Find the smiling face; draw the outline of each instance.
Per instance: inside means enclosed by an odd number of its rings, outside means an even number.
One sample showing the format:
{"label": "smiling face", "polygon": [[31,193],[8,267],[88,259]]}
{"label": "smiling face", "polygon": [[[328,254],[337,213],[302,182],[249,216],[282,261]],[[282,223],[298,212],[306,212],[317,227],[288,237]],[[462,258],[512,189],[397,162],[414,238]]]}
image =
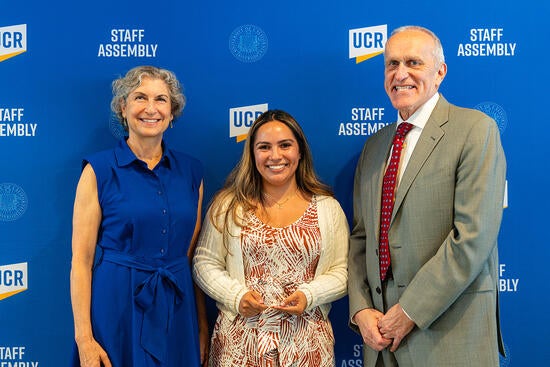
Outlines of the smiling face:
{"label": "smiling face", "polygon": [[277,120],[273,120],[264,124],[257,129],[253,144],[253,149],[256,168],[262,177],[262,181],[264,189],[269,186],[281,188],[287,188],[292,185],[296,185],[295,173],[298,167],[300,159],[300,152],[298,143],[294,135],[289,127],[283,123]]}
{"label": "smiling face", "polygon": [[155,79],[148,77],[143,77],[140,85],[129,94],[122,107],[122,115],[127,121],[129,134],[130,138],[134,138],[161,137],[164,132],[168,127],[173,118],[171,111],[170,91],[166,83],[160,79]]}
{"label": "smiling face", "polygon": [[434,52],[436,45],[434,39],[428,34],[419,30],[410,29],[394,34],[387,42],[385,50],[385,89],[393,105],[397,109],[404,120],[408,119],[413,113],[436,93],[446,74],[446,63],[437,61]]}

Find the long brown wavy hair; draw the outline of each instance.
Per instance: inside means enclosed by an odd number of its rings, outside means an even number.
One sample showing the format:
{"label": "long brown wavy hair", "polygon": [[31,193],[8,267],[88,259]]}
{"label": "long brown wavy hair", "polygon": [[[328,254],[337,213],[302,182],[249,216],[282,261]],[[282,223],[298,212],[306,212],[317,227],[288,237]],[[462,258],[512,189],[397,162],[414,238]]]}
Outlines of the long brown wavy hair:
{"label": "long brown wavy hair", "polygon": [[212,201],[209,217],[215,228],[224,235],[224,244],[228,235],[232,235],[229,231],[230,220],[239,226],[244,226],[244,213],[257,209],[259,204],[262,208],[265,204],[263,192],[262,177],[257,169],[254,154],[254,144],[258,129],[265,124],[272,121],[278,121],[286,125],[292,132],[298,144],[301,157],[295,174],[298,189],[300,193],[308,195],[320,195],[333,196],[333,192],[329,186],[321,182],[315,173],[311,151],[303,130],[295,119],[287,112],[280,110],[268,110],[259,116],[254,122],[249,130],[240,160],[227,177],[223,188],[217,192]]}

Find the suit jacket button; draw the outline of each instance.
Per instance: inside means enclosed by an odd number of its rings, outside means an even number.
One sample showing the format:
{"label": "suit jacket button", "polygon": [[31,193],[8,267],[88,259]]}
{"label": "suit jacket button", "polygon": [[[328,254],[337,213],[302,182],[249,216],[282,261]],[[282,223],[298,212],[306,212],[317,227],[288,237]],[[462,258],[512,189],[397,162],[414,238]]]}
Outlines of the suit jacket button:
{"label": "suit jacket button", "polygon": [[376,287],[376,289],[375,289],[378,294],[381,294],[381,288],[380,287]]}

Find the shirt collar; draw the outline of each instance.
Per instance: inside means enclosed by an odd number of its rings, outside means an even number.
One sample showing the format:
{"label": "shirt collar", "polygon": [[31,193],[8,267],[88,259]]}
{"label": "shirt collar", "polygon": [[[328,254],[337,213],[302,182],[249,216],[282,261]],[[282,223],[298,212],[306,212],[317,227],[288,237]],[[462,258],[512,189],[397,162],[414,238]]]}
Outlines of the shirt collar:
{"label": "shirt collar", "polygon": [[[119,167],[127,166],[135,162],[141,162],[131,150],[127,143],[127,137],[123,138],[125,139],[120,139],[117,146],[115,148],[115,156]],[[170,167],[170,162],[173,156],[173,152],[167,147],[164,141],[162,141],[163,156],[162,156],[159,164],[164,164],[168,167]]]}
{"label": "shirt collar", "polygon": [[[427,122],[429,118],[439,99],[439,93],[435,93],[432,97],[416,110],[414,114],[409,117],[406,121],[410,123],[416,127],[423,129]],[[400,115],[397,111],[398,118],[397,119],[397,125],[404,121]]]}

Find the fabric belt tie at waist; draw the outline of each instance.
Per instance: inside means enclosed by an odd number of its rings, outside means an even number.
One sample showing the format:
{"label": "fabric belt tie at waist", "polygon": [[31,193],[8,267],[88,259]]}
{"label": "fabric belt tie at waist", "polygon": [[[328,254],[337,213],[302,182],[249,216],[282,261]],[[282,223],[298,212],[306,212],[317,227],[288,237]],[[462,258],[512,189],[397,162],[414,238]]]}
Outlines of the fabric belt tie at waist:
{"label": "fabric belt tie at waist", "polygon": [[164,362],[166,354],[166,341],[174,313],[174,306],[182,302],[185,293],[173,273],[183,270],[189,266],[187,258],[183,257],[175,259],[161,267],[155,267],[145,263],[138,258],[130,255],[106,249],[103,254],[103,260],[134,269],[151,273],[134,291],[134,301],[143,311],[143,324],[140,333],[141,346],[158,361]]}

